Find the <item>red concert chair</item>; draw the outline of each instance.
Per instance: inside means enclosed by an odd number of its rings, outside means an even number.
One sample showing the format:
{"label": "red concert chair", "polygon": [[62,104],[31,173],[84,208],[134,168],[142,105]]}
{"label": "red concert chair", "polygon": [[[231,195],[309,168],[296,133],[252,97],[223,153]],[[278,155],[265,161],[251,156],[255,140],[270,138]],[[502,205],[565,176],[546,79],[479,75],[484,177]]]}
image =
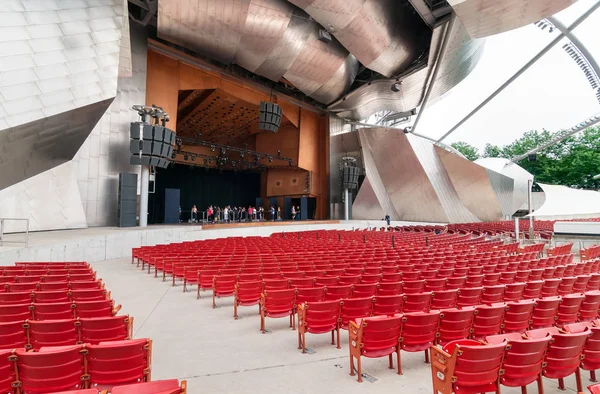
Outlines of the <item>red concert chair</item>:
{"label": "red concert chair", "polygon": [[[417,352],[424,351],[425,355],[425,362],[429,363],[429,356],[428,349],[435,344],[440,320],[440,311],[425,312],[407,313],[402,315],[402,323],[399,341],[401,350],[409,352]],[[399,365],[399,371],[402,373],[401,365]]]}
{"label": "red concert chair", "polygon": [[[69,285],[71,290],[78,290],[95,289],[104,288],[104,286],[100,279],[97,281],[80,281],[70,282]],[[39,284],[41,285],[43,282]]]}
{"label": "red concert chair", "polygon": [[79,334],[75,319],[65,319],[63,320],[35,321],[27,321],[24,326],[28,329],[29,337],[29,343],[25,348],[38,350],[42,347],[71,346],[79,343]]}
{"label": "red concert chair", "polygon": [[[0,349],[7,349],[24,348],[28,342],[27,339],[26,329],[23,326],[25,321],[15,321],[11,322],[0,323]],[[0,378],[0,387],[2,387],[2,379]],[[0,363],[0,371],[2,370],[2,366]],[[0,374],[0,377],[6,375]],[[1,390],[0,392],[7,392]]]}
{"label": "red concert chair", "polygon": [[498,285],[490,286],[484,286],[482,296],[481,303],[489,305],[491,304],[504,302],[504,294],[506,286],[502,284]]}
{"label": "red concert chair", "polygon": [[[69,294],[72,301],[88,301],[103,300],[108,298],[106,290],[98,288],[99,289],[93,289],[71,290]],[[36,295],[36,302],[40,302],[37,293]]]}
{"label": "red concert chair", "polygon": [[424,291],[425,285],[425,280],[417,280],[413,281],[403,281],[402,284],[402,292],[405,294],[414,294],[421,293]]}
{"label": "red concert chair", "polygon": [[[14,389],[13,384],[17,379],[16,372],[14,368],[14,363],[8,360],[13,354],[14,350],[9,349],[7,350],[0,350],[0,392],[5,393],[11,393],[15,392],[15,387]],[[0,347],[4,347],[2,335],[3,327],[4,324],[0,324]],[[15,347],[21,347],[20,345]],[[7,346],[10,348],[12,346]]]}
{"label": "red concert chair", "polygon": [[426,279],[425,282],[425,291],[430,291],[434,292],[441,291],[445,290],[446,284],[446,278],[437,278],[433,279]]}
{"label": "red concert chair", "polygon": [[373,307],[373,297],[364,297],[362,298],[358,298],[342,299],[340,302],[340,307],[339,326],[343,329],[348,329],[349,321],[355,321],[356,319],[369,317],[372,315]]}
{"label": "red concert chair", "polygon": [[0,305],[26,304],[28,304],[32,302],[33,293],[29,292],[12,293],[0,292]]}
{"label": "red concert chair", "polygon": [[301,278],[290,278],[289,281],[289,288],[309,288],[314,286],[315,278],[313,277],[305,277]]}
{"label": "red concert chair", "polygon": [[447,344],[441,349],[434,346],[430,348],[431,350],[433,389],[435,393],[469,393],[500,392],[498,384],[501,366],[505,351],[506,344],[489,345],[485,346],[476,341],[462,339]]}
{"label": "red concert chair", "polygon": [[541,298],[536,300],[530,323],[530,329],[534,329],[550,327],[554,326],[557,318],[558,309],[562,299],[558,297],[550,297],[548,298]]}
{"label": "red concert chair", "polygon": [[251,282],[239,282],[235,285],[234,294],[234,319],[238,319],[238,314],[237,314],[239,306],[249,306],[258,305],[260,301],[261,296],[263,289],[263,281],[253,281]]}
{"label": "red concert chair", "polygon": [[325,300],[337,300],[341,299],[350,298],[352,293],[352,285],[342,285],[338,286],[325,286]]}
{"label": "red concert chair", "polygon": [[585,298],[585,296],[581,294],[573,294],[564,296],[563,297],[558,309],[556,325],[560,327],[565,325],[577,322],[579,318],[579,312],[582,304]]}
{"label": "red concert chair", "polygon": [[588,322],[583,322],[581,323],[576,323],[565,325],[564,330],[569,333],[578,333],[583,332],[586,330],[590,330],[592,334],[586,341],[583,351],[583,358],[580,365],[582,369],[590,372],[590,381],[596,381],[596,376],[595,371],[600,369],[600,327],[595,326]]}
{"label": "red concert chair", "polygon": [[372,284],[381,282],[381,274],[362,274],[360,278],[360,283],[363,284]]}
{"label": "red concert chair", "polygon": [[150,366],[152,347],[152,341],[147,339],[135,339],[137,340],[115,341],[103,342],[97,345],[87,345],[87,363],[90,386],[102,389],[109,389],[117,385],[129,384],[151,381]]}
{"label": "red concert chair", "polygon": [[[399,345],[400,329],[402,322],[402,318],[398,316],[393,317],[379,316],[370,318],[362,319],[356,322],[350,321],[349,326],[350,369],[350,375],[354,376],[356,371],[358,382],[362,382],[362,366],[361,357],[376,358],[388,356],[390,368],[393,368],[392,353],[397,352],[398,374],[401,374],[400,359],[400,349]],[[357,359],[357,369],[354,368],[354,359]]]}
{"label": "red concert chair", "polygon": [[482,339],[487,336],[499,334],[501,331],[504,318],[505,309],[505,305],[483,306],[484,305],[475,307],[474,317],[471,335],[473,339]]}
{"label": "red concert chair", "polygon": [[535,299],[540,298],[541,294],[542,286],[543,288],[544,283],[541,279],[537,281],[528,281],[526,284],[523,294],[523,298],[526,299]]}
{"label": "red concert chair", "polygon": [[561,279],[561,283],[558,290],[558,295],[563,295],[572,294],[573,292],[573,287],[577,278],[575,277],[562,277]]}
{"label": "red concert chair", "polygon": [[62,282],[40,282],[38,285],[38,289],[41,291],[62,291],[66,292],[70,287],[70,283],[66,281]]}
{"label": "red concert chair", "polygon": [[360,283],[361,277],[360,279],[360,275],[354,275],[352,276],[344,275],[339,277],[339,280],[338,285],[343,286],[347,285],[351,285]]}
{"label": "red concert chair", "polygon": [[374,316],[391,316],[402,312],[403,309],[404,297],[403,295],[392,295],[386,296],[378,295],[373,298],[373,308],[372,312]]}
{"label": "red concert chair", "polygon": [[576,280],[573,286],[572,292],[575,293],[582,293],[586,291],[588,283],[591,277],[590,275],[580,275],[576,277]]}
{"label": "red concert chair", "polygon": [[564,390],[564,379],[574,373],[576,378],[577,392],[583,392],[579,367],[582,356],[583,349],[587,339],[593,333],[586,329],[584,332],[567,334],[553,334],[544,360],[546,364],[543,370],[543,376],[550,379],[559,379],[559,389]]}
{"label": "red concert chair", "polygon": [[516,302],[523,298],[523,294],[526,284],[524,283],[513,283],[509,284],[506,284],[506,287],[504,297],[504,301],[507,302],[511,301]]}
{"label": "red concert chair", "polygon": [[526,385],[537,381],[538,393],[543,393],[542,370],[544,363],[544,359],[551,337],[525,340],[523,339],[509,339],[502,365],[503,373],[500,377],[500,383],[505,386],[510,387],[521,387],[523,392],[526,392]]}
{"label": "red concert chair", "polygon": [[379,296],[385,296],[398,295],[402,293],[402,282],[381,282],[383,283],[379,283],[377,294]]}
{"label": "red concert chair", "polygon": [[352,293],[351,297],[356,298],[373,297],[377,293],[377,289],[378,283],[362,283],[353,285],[352,289]]}
{"label": "red concert chair", "polygon": [[113,300],[106,300],[75,302],[72,304],[76,307],[74,309],[75,317],[82,318],[105,317],[114,316],[121,309],[121,305],[114,307]]}
{"label": "red concert chair", "polygon": [[481,301],[483,293],[483,287],[473,287],[469,288],[459,289],[459,294],[457,302],[457,307],[462,307],[473,306],[481,304]]}
{"label": "red concert chair", "polygon": [[338,277],[316,277],[315,280],[315,286],[337,286],[338,284]]}
{"label": "red concert chair", "polygon": [[325,301],[325,286],[309,288],[296,288],[296,305],[299,305],[305,302],[318,302]]}
{"label": "red concert chair", "polygon": [[506,305],[506,310],[504,318],[502,333],[511,333],[515,332],[519,333],[523,333],[528,329],[531,322],[531,318],[535,304],[535,300],[524,300],[520,302],[508,302]]}
{"label": "red concert chair", "polygon": [[285,289],[283,290],[266,290],[261,297],[260,303],[261,325],[261,332],[266,334],[265,325],[265,317],[280,318],[289,316],[290,322],[290,327],[295,330],[295,321],[294,310],[296,303],[295,297],[296,289]]}
{"label": "red concert chair", "polygon": [[119,316],[98,318],[79,319],[80,342],[85,343],[98,344],[101,342],[116,341],[130,339],[133,334],[133,317],[126,315]]}
{"label": "red concert chair", "polygon": [[468,338],[470,336],[475,314],[475,309],[458,309],[455,308],[443,310],[440,316],[440,322],[438,331],[437,344],[442,345],[442,346],[449,342],[456,340]]}
{"label": "red concert chair", "polygon": [[0,305],[0,322],[4,322],[23,321],[31,317],[31,304],[14,304],[12,305]]}
{"label": "red concert chair", "polygon": [[585,297],[583,302],[579,311],[579,321],[592,321],[598,318],[598,312],[600,308],[600,291],[596,290],[597,291],[591,291],[584,294]]}
{"label": "red concert chair", "polygon": [[264,290],[280,290],[289,289],[289,279],[287,278],[283,278],[285,279],[265,280],[263,282]]}
{"label": "red concert chair", "polygon": [[405,294],[403,298],[403,313],[422,312],[429,312],[431,308],[431,304],[433,297],[433,292],[422,292],[424,293],[409,294]]}
{"label": "red concert chair", "polygon": [[58,303],[51,303],[47,304],[43,303],[38,303],[32,304],[33,320],[49,320],[74,319],[74,304],[69,302],[60,302]]}
{"label": "red concert chair", "polygon": [[448,290],[438,291],[433,292],[433,297],[431,301],[431,309],[434,310],[444,309],[455,308],[458,298],[458,292],[457,288],[452,290]]}
{"label": "red concert chair", "polygon": [[[111,390],[111,394],[187,394],[187,384],[186,380],[182,380],[180,385],[177,379],[171,379],[169,380],[164,380],[126,385],[114,386]],[[77,392],[72,394],[78,394]]]}
{"label": "red concert chair", "polygon": [[455,277],[447,278],[446,289],[446,290],[459,289],[464,288],[466,284],[466,276],[462,276],[464,277]]}
{"label": "red concert chair", "polygon": [[28,352],[24,350],[17,350],[16,352],[21,392],[38,394],[59,391],[78,389],[85,387],[85,372],[83,358],[81,352],[83,348],[80,344],[75,346],[48,347],[39,352]]}
{"label": "red concert chair", "polygon": [[544,284],[542,287],[541,292],[541,296],[542,298],[547,297],[553,297],[558,295],[558,291],[561,281],[561,280],[557,278],[554,278],[550,279],[544,279]]}
{"label": "red concert chair", "polygon": [[323,302],[305,303],[298,306],[298,349],[302,349],[302,353],[306,353],[306,344],[305,335],[307,332],[315,334],[321,334],[331,332],[333,346],[334,342],[334,332],[337,332],[337,348],[340,349],[340,335],[338,321],[340,314],[340,301],[325,301]]}
{"label": "red concert chair", "polygon": [[27,282],[23,283],[8,283],[4,285],[5,291],[12,293],[13,292],[26,292],[30,293],[38,289],[39,282]]}
{"label": "red concert chair", "polygon": [[494,286],[500,284],[499,280],[501,276],[501,273],[490,273],[492,274],[488,274],[484,275],[483,286]]}
{"label": "red concert chair", "polygon": [[[237,280],[237,275],[215,275],[213,279],[213,288],[212,305],[213,309],[216,308],[216,298],[229,297],[234,295],[235,287]],[[285,282],[287,287],[287,280],[286,282]]]}

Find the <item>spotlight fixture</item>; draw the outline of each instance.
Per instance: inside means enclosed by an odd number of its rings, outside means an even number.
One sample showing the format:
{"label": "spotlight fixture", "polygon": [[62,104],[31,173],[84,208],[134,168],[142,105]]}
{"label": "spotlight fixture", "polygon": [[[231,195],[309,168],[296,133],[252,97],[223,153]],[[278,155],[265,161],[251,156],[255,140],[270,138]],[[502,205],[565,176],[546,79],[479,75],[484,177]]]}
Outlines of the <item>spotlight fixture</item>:
{"label": "spotlight fixture", "polygon": [[291,159],[289,161],[289,165],[290,167],[293,166],[293,163]]}
{"label": "spotlight fixture", "polygon": [[172,159],[174,160],[176,158],[176,154],[174,151],[171,156]]}
{"label": "spotlight fixture", "polygon": [[271,164],[273,161],[273,157],[269,155],[268,158],[268,160]]}
{"label": "spotlight fixture", "polygon": [[261,160],[261,157],[258,153],[256,156],[256,160],[259,161]]}
{"label": "spotlight fixture", "polygon": [[184,160],[187,161],[188,160],[188,156],[186,153],[184,156]]}
{"label": "spotlight fixture", "polygon": [[212,145],[210,147],[211,152],[214,152],[215,151],[215,147],[216,146]]}
{"label": "spotlight fixture", "polygon": [[196,157],[196,155],[191,155],[191,160],[194,161],[195,161]]}
{"label": "spotlight fixture", "polygon": [[224,155],[225,155],[227,151],[226,148],[221,148],[221,154]]}
{"label": "spotlight fixture", "polygon": [[245,154],[245,152],[243,151],[240,152],[240,157],[243,158],[244,158]]}
{"label": "spotlight fixture", "polygon": [[318,39],[322,42],[328,44],[332,42],[332,38],[330,34],[327,30],[323,29],[319,29],[318,34]]}
{"label": "spotlight fixture", "polygon": [[278,158],[281,157],[281,151],[279,150],[277,150],[277,156]]}
{"label": "spotlight fixture", "polygon": [[391,85],[391,90],[394,92],[400,92],[402,83],[403,82],[399,81]]}
{"label": "spotlight fixture", "polygon": [[236,165],[236,161],[231,161],[232,168],[233,167],[237,166]]}
{"label": "spotlight fixture", "polygon": [[211,158],[209,158],[208,161],[211,165],[213,163],[213,159]]}

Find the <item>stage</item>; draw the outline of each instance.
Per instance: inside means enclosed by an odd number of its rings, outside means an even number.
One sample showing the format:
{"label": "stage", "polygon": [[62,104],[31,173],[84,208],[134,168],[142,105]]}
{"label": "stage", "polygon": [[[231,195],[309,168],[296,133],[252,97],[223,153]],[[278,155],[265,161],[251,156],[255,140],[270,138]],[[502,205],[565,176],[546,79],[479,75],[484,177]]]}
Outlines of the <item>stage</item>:
{"label": "stage", "polygon": [[[6,234],[4,246],[0,246],[0,265],[10,265],[17,261],[84,261],[93,262],[130,257],[132,248],[141,246],[236,236],[268,236],[275,232],[307,231],[321,229],[342,229],[351,230],[355,228],[381,227],[386,223],[380,220],[376,221],[352,220],[348,221],[327,220],[323,221],[248,222],[244,223],[199,224],[151,225],[145,228],[135,227],[124,228],[116,227],[93,227],[82,229],[35,232],[29,234],[29,244],[15,243],[24,239],[24,234]],[[392,222],[392,225],[424,224],[411,222]]]}

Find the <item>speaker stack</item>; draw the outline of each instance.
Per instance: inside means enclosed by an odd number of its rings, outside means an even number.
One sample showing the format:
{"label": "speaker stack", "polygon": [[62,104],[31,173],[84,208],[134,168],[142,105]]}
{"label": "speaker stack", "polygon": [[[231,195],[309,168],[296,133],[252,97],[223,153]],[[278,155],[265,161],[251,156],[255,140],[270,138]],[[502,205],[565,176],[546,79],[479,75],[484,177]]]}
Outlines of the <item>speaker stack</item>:
{"label": "speaker stack", "polygon": [[353,190],[358,188],[358,181],[360,174],[360,168],[353,166],[343,166],[343,188],[346,189]]}
{"label": "speaker stack", "polygon": [[259,124],[259,129],[264,130],[270,131],[276,133],[280,126],[282,114],[282,108],[278,105],[274,103],[261,101],[260,105]]}
{"label": "speaker stack", "polygon": [[141,122],[132,122],[130,125],[130,154],[130,165],[142,165],[166,168],[170,163],[173,152],[175,140],[175,134],[172,130],[160,125],[153,125]]}

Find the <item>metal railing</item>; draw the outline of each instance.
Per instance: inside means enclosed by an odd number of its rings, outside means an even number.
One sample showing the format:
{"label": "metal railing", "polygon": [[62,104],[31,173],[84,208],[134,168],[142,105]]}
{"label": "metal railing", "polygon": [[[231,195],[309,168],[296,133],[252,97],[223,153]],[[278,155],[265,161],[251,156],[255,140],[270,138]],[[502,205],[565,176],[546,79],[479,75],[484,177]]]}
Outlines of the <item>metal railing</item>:
{"label": "metal railing", "polygon": [[[27,248],[29,241],[29,219],[21,218],[0,218],[0,246],[4,246],[4,244],[9,243],[14,243],[19,244],[24,243]],[[25,240],[12,239],[16,237],[11,236],[10,239],[7,239],[7,223],[12,221],[17,222],[25,222],[26,226],[24,231],[11,231],[10,234],[25,234]]]}

